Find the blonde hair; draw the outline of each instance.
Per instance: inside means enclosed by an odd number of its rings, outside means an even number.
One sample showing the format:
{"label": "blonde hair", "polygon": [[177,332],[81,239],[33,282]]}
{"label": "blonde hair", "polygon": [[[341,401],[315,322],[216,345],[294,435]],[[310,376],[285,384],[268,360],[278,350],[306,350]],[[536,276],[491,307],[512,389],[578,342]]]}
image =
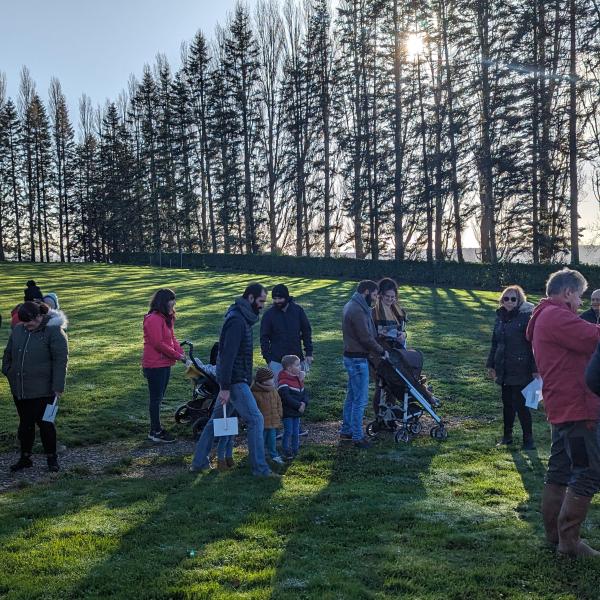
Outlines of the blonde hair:
{"label": "blonde hair", "polygon": [[498,302],[500,307],[502,307],[502,300],[505,295],[509,292],[515,292],[517,296],[518,300],[517,304],[517,308],[519,307],[527,300],[526,295],[522,287],[518,285],[514,284],[506,287],[500,295]]}
{"label": "blonde hair", "polygon": [[294,355],[286,355],[281,358],[281,363],[284,369],[287,369],[292,366],[297,362],[300,362],[300,358],[298,356]]}

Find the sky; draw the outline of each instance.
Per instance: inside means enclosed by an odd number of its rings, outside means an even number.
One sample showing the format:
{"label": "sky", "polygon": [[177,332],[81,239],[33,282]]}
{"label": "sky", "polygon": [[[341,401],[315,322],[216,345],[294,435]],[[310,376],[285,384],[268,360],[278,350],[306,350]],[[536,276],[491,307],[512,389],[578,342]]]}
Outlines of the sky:
{"label": "sky", "polygon": [[[103,105],[107,99],[116,101],[121,91],[126,88],[130,74],[141,77],[144,65],[154,63],[157,52],[165,54],[174,70],[180,65],[181,42],[190,42],[198,29],[202,29],[208,39],[212,39],[216,23],[224,25],[235,4],[234,0],[70,0],[0,0],[0,71],[5,73],[7,80],[7,95],[17,101],[20,73],[23,65],[27,66],[42,98],[46,101],[51,77],[58,77],[68,101],[73,122],[78,123],[78,101],[83,92],[90,97],[93,105]],[[587,229],[582,241],[600,243],[600,225],[598,204],[591,196],[589,187],[584,184],[581,189],[580,207],[581,225]],[[478,246],[471,226],[465,232],[464,243],[466,247]],[[246,0],[251,9],[256,0]]]}
{"label": "sky", "polygon": [[[173,67],[180,66],[180,49],[182,41],[190,41],[199,28],[211,39],[217,22],[225,25],[228,13],[234,8],[235,0],[5,0],[0,0],[0,70],[5,73],[7,80],[7,95],[17,100],[21,67],[27,66],[42,98],[46,101],[51,77],[58,77],[72,110],[72,121],[77,122],[77,107],[80,96],[85,93],[91,98],[94,105],[103,104],[107,99],[116,100],[120,92],[126,88],[131,72],[140,78],[145,63],[153,63],[157,53],[164,53]],[[247,3],[252,6],[255,0],[251,0]]]}

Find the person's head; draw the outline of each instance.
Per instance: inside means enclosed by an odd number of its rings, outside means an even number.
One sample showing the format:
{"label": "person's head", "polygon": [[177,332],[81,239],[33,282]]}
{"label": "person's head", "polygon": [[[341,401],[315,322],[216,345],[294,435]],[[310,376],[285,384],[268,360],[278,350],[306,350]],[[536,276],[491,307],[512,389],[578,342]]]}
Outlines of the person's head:
{"label": "person's head", "polygon": [[248,285],[244,292],[242,297],[247,300],[250,304],[254,313],[258,315],[264,307],[267,296],[267,289],[261,284],[257,283],[253,283]]}
{"label": "person's head", "polygon": [[149,312],[157,312],[165,316],[165,317],[169,326],[172,322],[176,300],[175,293],[170,289],[166,288],[161,288],[155,292],[150,301]]}
{"label": "person's head", "polygon": [[19,319],[29,331],[33,331],[39,327],[45,315],[48,313],[49,309],[48,305],[40,302],[26,301],[19,307],[18,314]]}
{"label": "person's head", "polygon": [[398,295],[398,291],[397,284],[390,278],[385,278],[380,280],[378,286],[378,294],[383,304],[387,306],[391,306],[397,299]]}
{"label": "person's head", "polygon": [[499,304],[500,308],[504,308],[505,310],[510,311],[517,309],[526,301],[526,296],[524,291],[519,285],[510,285],[504,289],[499,298]]}
{"label": "person's head", "polygon": [[273,305],[280,309],[284,309],[288,303],[290,299],[290,294],[288,288],[283,284],[277,284],[272,288],[271,294],[273,301]]}
{"label": "person's head", "polygon": [[546,285],[546,293],[548,297],[564,301],[575,313],[581,305],[581,297],[587,288],[587,282],[584,276],[580,272],[565,267],[565,268],[550,275]]}
{"label": "person's head", "polygon": [[600,311],[600,289],[599,289],[592,291],[591,300],[591,306],[593,310],[597,313],[599,313]]}
{"label": "person's head", "polygon": [[54,293],[50,293],[45,295],[44,295],[43,299],[42,299],[44,303],[48,305],[51,309],[59,309],[59,303],[57,295]]}
{"label": "person's head", "polygon": [[274,387],[274,375],[273,371],[269,368],[265,367],[261,367],[257,369],[255,376],[255,381],[259,384],[266,386]]}
{"label": "person's head", "polygon": [[34,280],[30,280],[26,282],[26,287],[24,291],[24,301],[27,302],[27,301],[42,300],[43,296],[41,291]]}
{"label": "person's head", "polygon": [[356,292],[364,296],[367,303],[370,307],[377,299],[378,291],[378,286],[374,281],[370,280],[363,280],[357,285]]}
{"label": "person's head", "polygon": [[298,375],[301,370],[301,365],[300,358],[295,355],[286,355],[282,357],[281,362],[283,369],[290,373],[294,375]]}

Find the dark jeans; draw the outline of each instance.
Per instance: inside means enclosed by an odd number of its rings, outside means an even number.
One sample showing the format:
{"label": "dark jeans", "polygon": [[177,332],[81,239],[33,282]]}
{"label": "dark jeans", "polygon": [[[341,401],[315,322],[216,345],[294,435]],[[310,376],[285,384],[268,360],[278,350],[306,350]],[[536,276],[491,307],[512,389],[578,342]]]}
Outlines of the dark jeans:
{"label": "dark jeans", "polygon": [[527,440],[532,438],[532,420],[530,410],[525,405],[525,400],[521,391],[524,386],[518,386],[502,385],[502,392],[503,411],[504,429],[504,437],[512,437],[512,432],[516,414],[518,416],[523,433],[523,439]]}
{"label": "dark jeans", "polygon": [[600,490],[600,423],[596,421],[579,421],[552,425],[552,440],[550,456],[545,481],[553,484],[570,487],[577,495],[591,497]]}
{"label": "dark jeans", "polygon": [[149,393],[150,433],[157,433],[161,431],[160,412],[160,408],[170,377],[171,367],[160,367],[156,368],[144,368],[143,371],[148,383]]}
{"label": "dark jeans", "polygon": [[40,430],[40,434],[43,447],[46,454],[52,455],[56,454],[56,431],[54,423],[47,422],[42,420],[47,405],[54,401],[54,397],[44,397],[32,399],[20,399],[14,398],[20,421],[18,429],[18,436],[20,443],[22,453],[31,454],[35,438],[35,425],[37,424]]}

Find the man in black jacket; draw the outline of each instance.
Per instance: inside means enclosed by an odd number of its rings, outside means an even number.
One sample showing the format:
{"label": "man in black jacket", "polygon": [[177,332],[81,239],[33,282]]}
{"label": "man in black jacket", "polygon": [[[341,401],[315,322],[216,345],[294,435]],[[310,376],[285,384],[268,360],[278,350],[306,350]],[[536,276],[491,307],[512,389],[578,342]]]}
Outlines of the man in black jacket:
{"label": "man in black jacket", "polygon": [[591,298],[591,308],[581,314],[580,317],[584,320],[597,325],[600,324],[600,289],[597,289],[592,293]]}
{"label": "man in black jacket", "polygon": [[295,355],[300,358],[304,371],[308,371],[313,361],[312,331],[310,323],[302,307],[298,305],[290,295],[288,288],[283,284],[274,285],[272,290],[273,306],[266,311],[261,322],[260,334],[261,352],[263,357],[273,372],[276,378],[282,369],[281,360],[284,355]]}
{"label": "man in black jacket", "polygon": [[259,314],[265,304],[267,292],[263,285],[255,283],[248,286],[244,292],[227,311],[219,340],[219,352],[217,360],[217,378],[220,390],[212,415],[197,443],[190,471],[195,472],[210,470],[209,456],[214,440],[213,419],[222,418],[229,403],[247,424],[247,444],[253,475],[258,476],[276,476],[270,469],[265,459],[263,434],[264,422],[250,388],[253,372],[253,342],[252,327],[259,321]]}

